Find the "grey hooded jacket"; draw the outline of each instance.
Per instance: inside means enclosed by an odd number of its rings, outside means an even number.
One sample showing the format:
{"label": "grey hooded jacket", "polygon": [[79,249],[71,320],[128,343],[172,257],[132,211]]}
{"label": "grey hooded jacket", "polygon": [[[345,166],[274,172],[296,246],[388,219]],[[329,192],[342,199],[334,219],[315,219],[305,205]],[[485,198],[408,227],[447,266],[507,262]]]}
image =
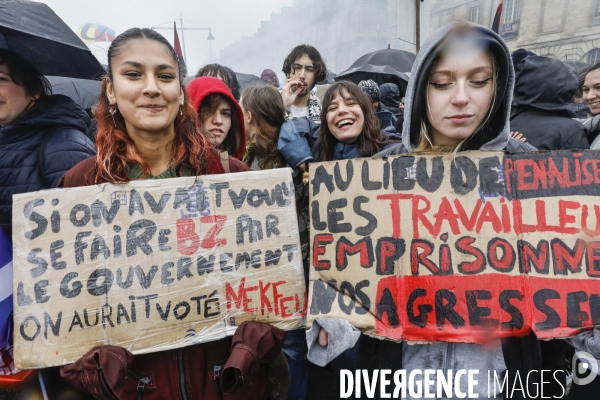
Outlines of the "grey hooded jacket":
{"label": "grey hooded jacket", "polygon": [[[504,68],[508,70],[508,74],[503,81],[499,83],[498,88],[499,92],[497,98],[502,100],[496,102],[494,115],[486,126],[475,134],[474,139],[465,145],[462,150],[505,150],[510,152],[535,151],[536,148],[526,143],[510,137],[510,117],[515,79],[514,69],[510,57],[510,52],[504,41],[494,32],[478,25],[472,25],[483,35],[495,39],[497,47],[495,56],[507,57],[503,60],[497,60],[497,62],[503,61]],[[402,144],[389,148],[375,155],[375,157],[402,154],[410,152],[417,139],[420,127],[412,124],[412,120],[419,121],[421,112],[420,107],[415,104],[415,97],[423,96],[425,88],[417,89],[429,79],[422,72],[425,68],[429,73],[438,46],[443,40],[450,30],[464,23],[460,22],[455,22],[446,25],[433,32],[426,40],[417,56],[411,72],[411,78],[407,86],[404,110],[405,117],[402,130]]]}
{"label": "grey hooded jacket", "polygon": [[[378,368],[407,369],[407,374],[414,369],[456,370],[463,369],[480,370],[475,378],[478,382],[474,392],[480,398],[488,398],[488,386],[492,391],[494,387],[494,373],[501,382],[506,367],[501,340],[495,340],[485,345],[457,343],[410,344],[406,342],[398,343],[367,338],[363,335],[361,339],[361,347],[371,346],[376,358],[383,358],[390,354],[398,354],[397,347],[402,346],[401,359],[389,362],[379,363]],[[487,125],[475,134],[475,138],[464,145],[464,150],[506,150],[511,152],[528,151],[536,151],[534,147],[510,137],[510,115],[514,80],[514,72],[509,49],[503,40],[494,32],[478,25],[472,25],[478,34],[493,43],[495,60],[508,74],[500,73],[496,105]],[[413,66],[406,93],[402,143],[389,148],[379,153],[374,157],[409,153],[417,140],[419,127],[411,126],[411,120],[419,121],[421,111],[415,106],[415,102],[423,101],[424,84],[420,77],[428,81],[428,75],[433,64],[438,46],[444,39],[450,30],[463,23],[455,22],[441,27],[430,35],[421,48]],[[319,346],[312,333],[309,343],[309,360],[313,362],[315,355],[324,355],[323,351],[315,351],[314,346]],[[350,331],[337,332],[334,336],[330,333],[330,341],[336,341],[336,336],[352,346],[356,343],[347,339],[353,333]],[[537,346],[536,339],[532,336],[524,339],[529,343],[515,346],[523,348]],[[467,380],[460,380],[460,389],[464,394],[467,389]],[[495,399],[504,398],[497,387]],[[312,329],[317,330],[319,325],[313,324]],[[438,397],[444,400],[448,397]]]}

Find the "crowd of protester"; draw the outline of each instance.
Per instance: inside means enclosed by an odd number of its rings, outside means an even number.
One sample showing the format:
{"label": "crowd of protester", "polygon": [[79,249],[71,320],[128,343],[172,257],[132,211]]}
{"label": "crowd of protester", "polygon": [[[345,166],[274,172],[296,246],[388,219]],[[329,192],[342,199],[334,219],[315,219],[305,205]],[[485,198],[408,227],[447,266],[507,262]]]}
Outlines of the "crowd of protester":
{"label": "crowd of protester", "polygon": [[[246,87],[243,92],[232,69],[216,64],[205,65],[186,86],[176,52],[165,38],[153,30],[133,28],[116,37],[108,52],[108,67],[95,113],[95,144],[85,135],[91,123],[87,114],[67,96],[52,95],[48,81],[18,54],[0,49],[0,226],[10,239],[12,195],[56,187],[75,187],[104,183],[292,167],[303,262],[307,278],[309,262],[309,206],[307,174],[312,162],[408,154],[437,154],[473,150],[504,150],[510,152],[549,150],[600,149],[600,63],[575,73],[560,61],[521,50],[512,54],[501,37],[486,28],[451,22],[430,35],[417,55],[405,94],[393,83],[341,81],[316,87],[327,75],[327,68],[317,49],[306,44],[295,47],[283,62],[284,83],[268,68],[260,76],[268,85]],[[486,345],[459,343],[407,344],[368,338],[343,319],[317,319],[308,332],[302,329],[286,333],[265,323],[248,323],[231,338],[169,351],[134,356],[115,345],[93,349],[77,363],[46,372],[56,388],[71,384],[71,398],[102,397],[102,382],[87,382],[80,376],[85,363],[98,357],[106,370],[118,370],[117,360],[127,359],[131,370],[151,371],[157,381],[144,391],[144,399],[173,398],[173,393],[188,392],[183,398],[220,399],[306,399],[310,362],[337,372],[341,369],[479,369],[486,378],[488,371],[525,376],[529,370],[565,370],[565,360],[574,350],[585,350],[600,358],[600,333],[596,328],[567,340],[539,341],[534,334],[494,341]],[[138,398],[139,382],[132,378],[115,383],[114,398]],[[571,397],[595,398],[600,385],[597,379],[592,385],[571,388]],[[209,361],[219,359],[234,367],[217,384]],[[488,381],[475,387],[480,398],[487,398]],[[539,384],[539,376],[528,383]]]}

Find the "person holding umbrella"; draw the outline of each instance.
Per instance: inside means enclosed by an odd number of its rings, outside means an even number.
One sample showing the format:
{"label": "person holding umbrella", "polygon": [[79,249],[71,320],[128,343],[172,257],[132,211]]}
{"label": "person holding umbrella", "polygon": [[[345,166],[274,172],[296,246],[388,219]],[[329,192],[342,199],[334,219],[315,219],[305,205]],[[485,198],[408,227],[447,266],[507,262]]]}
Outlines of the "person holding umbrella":
{"label": "person holding umbrella", "polygon": [[84,110],[68,97],[61,95],[51,95],[51,87],[46,78],[29,62],[14,52],[0,49],[0,225],[10,239],[12,236],[12,198],[14,194],[30,192],[55,187],[62,175],[77,163],[95,154],[94,144],[84,134],[90,123],[90,119]]}
{"label": "person holding umbrella", "polygon": [[399,89],[397,85],[393,83],[385,83],[379,86],[380,90],[380,100],[382,108],[392,112],[397,119],[402,118],[403,112],[403,103],[402,105]]}

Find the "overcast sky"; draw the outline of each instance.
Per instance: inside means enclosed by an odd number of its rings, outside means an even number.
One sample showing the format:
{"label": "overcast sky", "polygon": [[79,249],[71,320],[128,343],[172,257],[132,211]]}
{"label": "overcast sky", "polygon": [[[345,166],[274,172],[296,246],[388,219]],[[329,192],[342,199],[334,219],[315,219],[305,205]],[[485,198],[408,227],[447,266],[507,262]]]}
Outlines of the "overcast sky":
{"label": "overcast sky", "polygon": [[208,31],[185,31],[185,39],[188,69],[194,71],[207,62],[210,52],[209,45],[212,45],[212,55],[217,58],[220,50],[244,36],[250,36],[256,32],[262,20],[269,20],[272,13],[279,13],[282,6],[291,6],[294,0],[219,0],[215,1],[195,0],[111,0],[37,0],[49,5],[73,30],[86,23],[95,23],[104,25],[115,30],[118,34],[132,27],[150,27],[154,26],[171,27],[171,30],[159,30],[173,44],[172,23],[176,20],[179,28],[180,11],[182,13],[184,27],[211,27],[215,41],[207,41]]}

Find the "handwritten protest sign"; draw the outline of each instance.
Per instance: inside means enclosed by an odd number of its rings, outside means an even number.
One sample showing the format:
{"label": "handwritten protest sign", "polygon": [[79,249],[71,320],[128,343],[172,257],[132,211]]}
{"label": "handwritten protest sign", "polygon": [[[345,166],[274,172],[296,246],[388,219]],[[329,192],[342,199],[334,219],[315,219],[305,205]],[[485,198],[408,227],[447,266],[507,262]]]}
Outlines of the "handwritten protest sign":
{"label": "handwritten protest sign", "polygon": [[316,164],[311,168],[311,261],[308,324],[320,317],[343,317],[368,334],[396,340],[426,341],[484,342],[492,338],[524,335],[533,330],[539,338],[566,337],[600,323],[600,152],[576,151],[506,154],[498,152],[474,152],[436,156],[405,156],[376,159],[359,159]]}
{"label": "handwritten protest sign", "polygon": [[236,326],[247,320],[267,322],[286,330],[304,326],[306,295],[295,208],[294,189],[289,168],[268,171],[160,180],[135,181],[128,184],[110,184],[15,195],[13,207],[15,346],[15,363],[19,369],[66,364],[75,360],[95,345],[108,344],[123,346],[136,354],[165,350],[218,339],[233,334]]}

